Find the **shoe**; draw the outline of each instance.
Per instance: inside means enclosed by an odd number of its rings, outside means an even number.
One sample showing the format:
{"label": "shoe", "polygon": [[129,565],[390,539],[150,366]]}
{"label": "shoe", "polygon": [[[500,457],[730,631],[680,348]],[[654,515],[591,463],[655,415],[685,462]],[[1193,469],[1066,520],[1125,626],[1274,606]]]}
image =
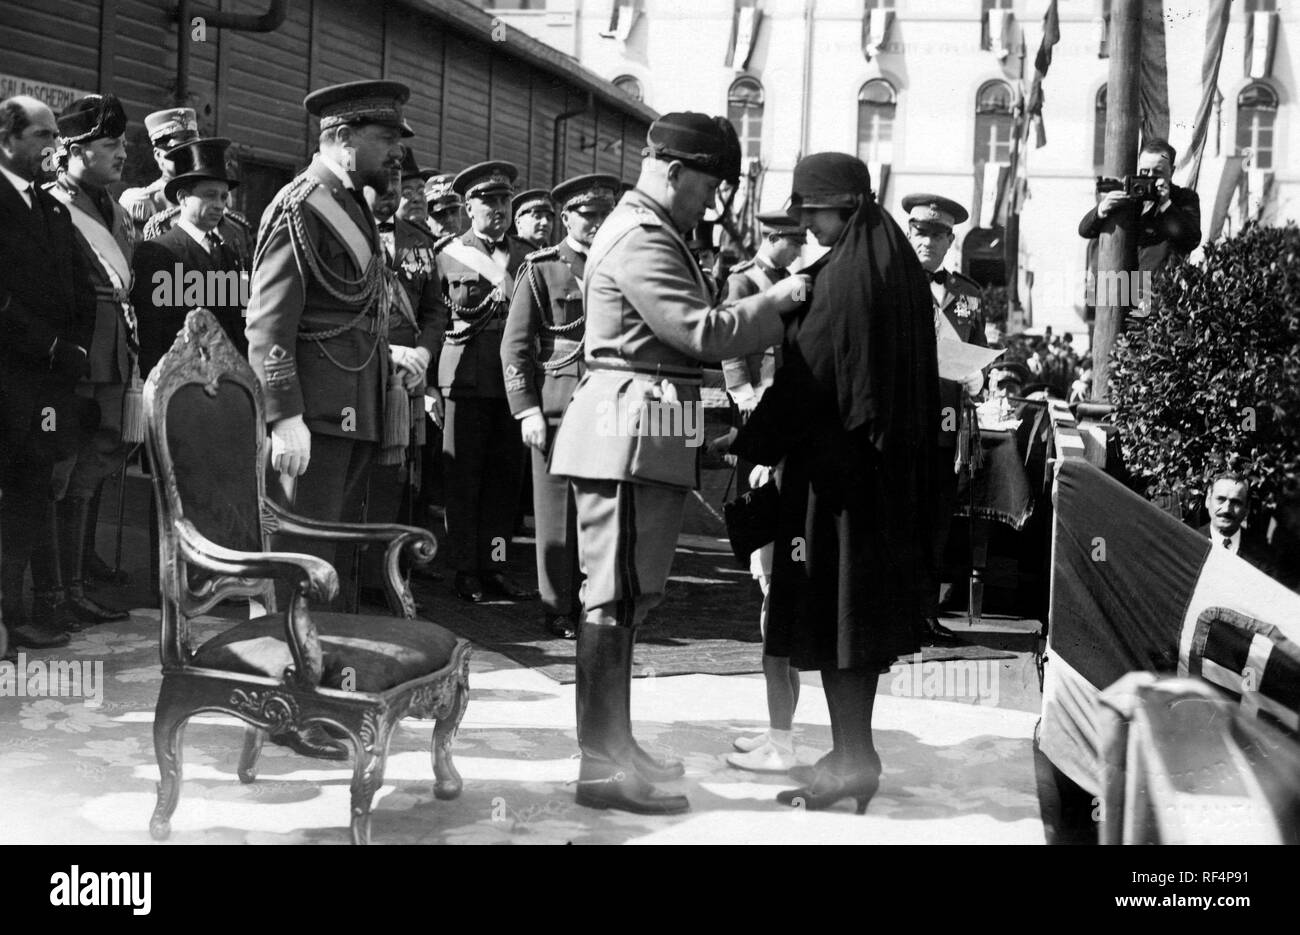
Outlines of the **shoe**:
{"label": "shoe", "polygon": [[325,729],[317,725],[313,725],[300,730],[291,730],[283,733],[270,735],[270,740],[279,745],[285,746],[302,755],[318,759],[335,760],[348,760],[350,755],[347,744],[333,738]]}
{"label": "shoe", "polygon": [[21,647],[36,649],[56,648],[68,645],[72,639],[67,632],[58,632],[40,626],[28,624],[14,627],[9,630],[9,646],[11,650]]}
{"label": "shoe", "polygon": [[639,777],[650,783],[657,783],[674,781],[683,777],[685,773],[685,766],[680,760],[670,759],[660,760],[654,757],[642,748],[633,737],[632,742],[632,764]]}
{"label": "shoe", "polygon": [[632,737],[630,719],[630,675],[634,634],[630,628],[583,623],[580,628],[577,651],[576,696],[578,719],[578,741],[582,756],[576,799],[577,804],[600,809],[612,808],[637,814],[679,814],[690,810],[686,796],[661,793],[642,774],[642,769],[651,765],[662,766],[638,748]]}
{"label": "shoe", "polygon": [[733,753],[726,757],[727,764],[735,768],[762,773],[786,773],[798,763],[792,749],[785,749],[770,741],[747,753]]}
{"label": "shoe", "polygon": [[833,750],[820,758],[814,765],[800,765],[792,766],[788,771],[788,775],[795,781],[805,786],[810,785],[819,771],[835,772],[838,765],[837,751]]}
{"label": "shoe", "polygon": [[490,573],[481,577],[483,590],[488,594],[510,600],[522,601],[536,599],[539,595],[537,591],[522,588],[506,579],[501,573]]}
{"label": "shoe", "polygon": [[545,618],[544,627],[547,633],[554,637],[567,640],[576,640],[577,636],[576,625],[573,620],[563,615],[547,614]]}
{"label": "shoe", "polygon": [[936,617],[924,618],[918,629],[918,636],[922,645],[942,647],[963,647],[971,645],[958,637],[955,633],[938,622]]}
{"label": "shoe", "polygon": [[32,602],[31,615],[32,626],[36,629],[54,633],[64,632],[75,633],[84,630],[89,624],[83,622],[73,611],[62,590],[35,591]]}
{"label": "shoe", "polygon": [[766,732],[755,735],[737,738],[733,743],[733,748],[742,753],[747,753],[752,751],[761,747],[769,741],[770,735]]}
{"label": "shoe", "polygon": [[83,624],[93,625],[127,620],[130,616],[128,612],[111,609],[86,596],[81,583],[75,583],[67,587],[67,605],[72,614]]}
{"label": "shoe", "polygon": [[854,798],[856,806],[856,815],[864,814],[869,802],[879,788],[880,774],[878,770],[868,770],[848,776],[841,776],[825,770],[819,772],[813,782],[807,786],[778,793],[777,799],[779,803],[809,810],[826,810],[845,798]]}
{"label": "shoe", "polygon": [[483,585],[477,576],[457,572],[455,576],[453,586],[456,593],[461,599],[471,603],[482,603],[485,598]]}

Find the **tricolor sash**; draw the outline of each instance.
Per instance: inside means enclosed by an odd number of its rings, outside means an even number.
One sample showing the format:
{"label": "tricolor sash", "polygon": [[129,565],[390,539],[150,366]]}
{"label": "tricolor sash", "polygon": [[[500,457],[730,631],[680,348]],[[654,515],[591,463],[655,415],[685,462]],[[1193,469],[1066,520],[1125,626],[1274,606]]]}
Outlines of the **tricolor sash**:
{"label": "tricolor sash", "polygon": [[359,270],[364,271],[368,269],[374,257],[374,247],[371,238],[361,229],[357,223],[337,201],[325,185],[316,185],[305,199],[335,236],[347,248]]}
{"label": "tricolor sash", "polygon": [[509,301],[513,292],[514,282],[508,271],[498,266],[487,254],[469,247],[460,240],[456,240],[446,246],[442,251],[448,256],[472,270],[492,284],[501,294],[504,301]]}
{"label": "tricolor sash", "polygon": [[82,235],[102,270],[114,289],[113,299],[121,309],[130,337],[133,351],[138,345],[138,328],[135,314],[129,300],[130,284],[132,280],[132,267],[111,232],[100,220],[92,216],[70,197],[64,203],[76,228]]}

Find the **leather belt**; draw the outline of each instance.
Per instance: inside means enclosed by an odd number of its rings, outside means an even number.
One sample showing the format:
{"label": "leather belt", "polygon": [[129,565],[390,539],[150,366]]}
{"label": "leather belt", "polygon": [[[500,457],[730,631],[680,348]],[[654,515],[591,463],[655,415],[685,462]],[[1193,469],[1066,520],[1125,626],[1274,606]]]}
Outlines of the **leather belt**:
{"label": "leather belt", "polygon": [[596,358],[587,360],[588,369],[629,372],[690,385],[702,385],[703,379],[702,374],[698,368],[691,368],[662,364],[643,364],[630,362],[619,358]]}

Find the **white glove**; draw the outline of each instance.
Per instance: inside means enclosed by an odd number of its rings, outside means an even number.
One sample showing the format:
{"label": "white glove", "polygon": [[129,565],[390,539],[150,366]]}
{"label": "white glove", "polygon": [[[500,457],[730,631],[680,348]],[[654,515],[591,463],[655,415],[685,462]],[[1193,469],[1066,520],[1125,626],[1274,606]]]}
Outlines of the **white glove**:
{"label": "white glove", "polygon": [[435,386],[427,386],[425,393],[424,402],[426,414],[430,417],[437,427],[441,429],[444,425],[444,401],[440,389]]}
{"label": "white glove", "polygon": [[535,412],[524,417],[520,422],[522,440],[526,444],[540,451],[545,451],[548,432],[548,427],[546,419],[540,412]]}
{"label": "white glove", "polygon": [[291,478],[299,477],[306,472],[310,460],[311,446],[311,433],[300,414],[275,421],[271,427],[271,467],[281,474]]}

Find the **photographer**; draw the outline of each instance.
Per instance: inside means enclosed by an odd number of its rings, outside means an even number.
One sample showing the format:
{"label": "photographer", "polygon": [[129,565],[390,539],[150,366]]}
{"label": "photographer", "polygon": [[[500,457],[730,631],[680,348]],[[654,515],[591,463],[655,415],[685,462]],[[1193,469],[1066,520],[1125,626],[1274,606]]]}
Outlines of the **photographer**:
{"label": "photographer", "polygon": [[[1171,179],[1177,152],[1165,139],[1154,138],[1143,144],[1138,156],[1136,176],[1127,179],[1113,190],[1101,192],[1099,204],[1085,215],[1079,225],[1079,235],[1094,242],[1089,247],[1089,270],[1096,271],[1096,244],[1107,219],[1118,211],[1138,210],[1136,228],[1139,272],[1152,272],[1161,267],[1171,255],[1180,260],[1197,246],[1201,238],[1199,200],[1195,191],[1175,186]],[[1131,309],[1132,318],[1145,318],[1147,308]],[[1148,177],[1154,179],[1150,184],[1143,181]],[[1105,180],[1114,185],[1117,180]]]}

